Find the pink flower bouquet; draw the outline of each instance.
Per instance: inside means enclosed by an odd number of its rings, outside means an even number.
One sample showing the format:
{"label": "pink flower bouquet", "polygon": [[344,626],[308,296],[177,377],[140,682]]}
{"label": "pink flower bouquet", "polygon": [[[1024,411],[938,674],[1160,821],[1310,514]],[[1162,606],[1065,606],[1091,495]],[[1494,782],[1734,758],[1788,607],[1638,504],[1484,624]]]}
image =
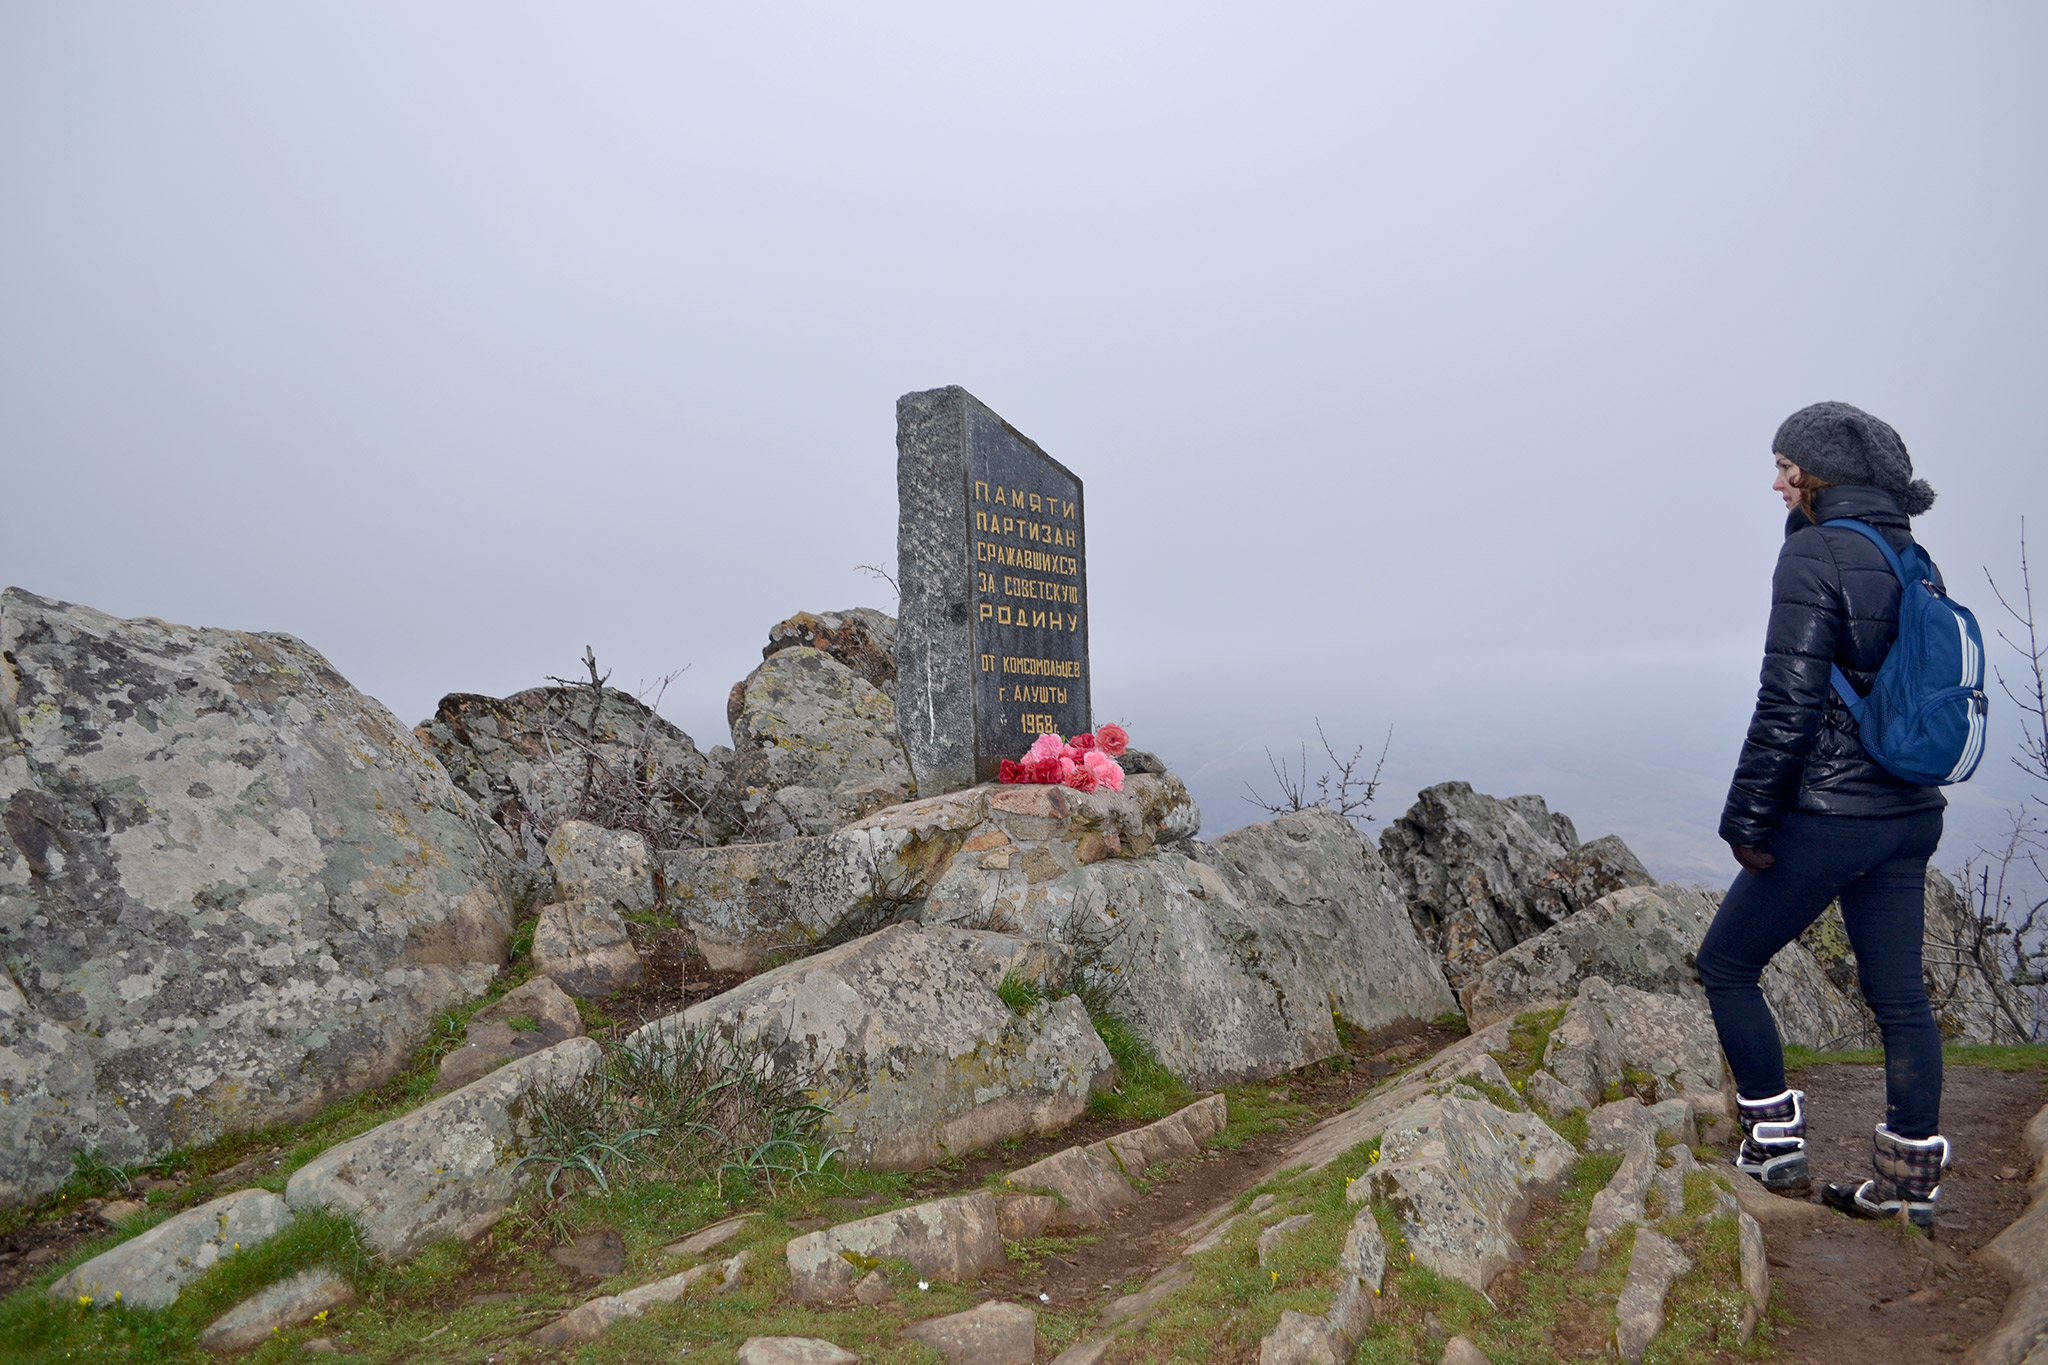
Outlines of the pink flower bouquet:
{"label": "pink flower bouquet", "polygon": [[1121,727],[1109,723],[1094,733],[1081,733],[1065,740],[1056,734],[1041,734],[1021,760],[1002,759],[998,780],[1011,784],[1063,785],[1088,793],[1104,788],[1121,792],[1125,774],[1115,758],[1127,750],[1129,734]]}

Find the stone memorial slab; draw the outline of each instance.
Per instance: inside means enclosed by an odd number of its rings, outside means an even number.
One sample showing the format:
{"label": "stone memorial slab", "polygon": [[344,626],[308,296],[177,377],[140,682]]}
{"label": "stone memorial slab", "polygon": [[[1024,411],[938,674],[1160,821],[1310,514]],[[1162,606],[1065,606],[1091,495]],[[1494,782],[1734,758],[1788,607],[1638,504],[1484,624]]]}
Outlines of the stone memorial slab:
{"label": "stone memorial slab", "polygon": [[1068,735],[1092,728],[1082,480],[961,387],[908,393],[898,400],[899,570],[898,721],[921,797],[996,779],[1001,759],[1019,757],[1042,732]]}

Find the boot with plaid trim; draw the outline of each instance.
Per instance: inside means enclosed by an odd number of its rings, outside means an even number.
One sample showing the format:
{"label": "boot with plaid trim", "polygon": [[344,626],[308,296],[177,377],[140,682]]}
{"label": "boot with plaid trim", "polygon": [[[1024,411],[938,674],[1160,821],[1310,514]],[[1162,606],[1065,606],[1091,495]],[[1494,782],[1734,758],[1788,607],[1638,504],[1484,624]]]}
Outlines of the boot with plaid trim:
{"label": "boot with plaid trim", "polygon": [[1735,1162],[1737,1169],[1757,1179],[1769,1192],[1803,1199],[1811,1189],[1805,1138],[1804,1091],[1789,1089],[1777,1096],[1761,1100],[1737,1099],[1738,1117],[1744,1136]]}
{"label": "boot with plaid trim", "polygon": [[1853,1216],[1874,1219],[1894,1219],[1903,1216],[1916,1227],[1931,1227],[1942,1172],[1950,1160],[1950,1144],[1940,1134],[1923,1139],[1906,1139],[1881,1125],[1876,1127],[1873,1164],[1877,1177],[1857,1185],[1831,1183],[1824,1189],[1823,1200],[1828,1206]]}

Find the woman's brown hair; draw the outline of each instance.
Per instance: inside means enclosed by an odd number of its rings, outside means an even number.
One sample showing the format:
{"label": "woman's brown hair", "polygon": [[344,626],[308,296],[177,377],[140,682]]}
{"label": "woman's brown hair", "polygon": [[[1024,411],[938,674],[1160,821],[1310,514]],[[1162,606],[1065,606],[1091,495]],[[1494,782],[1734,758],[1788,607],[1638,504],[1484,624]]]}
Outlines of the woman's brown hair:
{"label": "woman's brown hair", "polygon": [[1789,469],[1787,481],[1798,493],[1797,507],[1812,521],[1817,521],[1814,510],[1814,505],[1819,492],[1833,485],[1800,468],[1796,463],[1786,460]]}

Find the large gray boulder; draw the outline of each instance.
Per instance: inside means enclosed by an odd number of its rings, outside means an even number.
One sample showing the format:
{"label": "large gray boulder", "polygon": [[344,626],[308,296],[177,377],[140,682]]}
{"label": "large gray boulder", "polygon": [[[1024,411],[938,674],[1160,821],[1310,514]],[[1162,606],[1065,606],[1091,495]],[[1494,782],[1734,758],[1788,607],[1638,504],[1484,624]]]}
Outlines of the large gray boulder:
{"label": "large gray boulder", "polygon": [[661,857],[668,906],[687,923],[713,969],[753,971],[765,960],[841,943],[895,922],[915,920],[977,929],[1046,924],[1036,905],[1050,880],[1094,861],[1141,857],[1163,843],[1185,840],[1199,824],[1199,814],[1177,777],[1132,776],[1121,793],[1036,786],[980,786],[880,810],[828,834],[671,853]]}
{"label": "large gray boulder", "polygon": [[1107,859],[1051,876],[1011,905],[1025,932],[1088,945],[1122,986],[1116,1004],[1170,1069],[1196,1086],[1215,1086],[1271,1076],[1339,1052],[1333,1014],[1368,1031],[1399,1019],[1431,1019],[1454,1005],[1446,984],[1391,888],[1391,881],[1370,845],[1350,824],[1328,811],[1313,809],[1238,831],[1213,845],[1176,844],[1139,859]]}
{"label": "large gray boulder", "polygon": [[415,727],[415,738],[512,838],[528,868],[542,869],[545,840],[562,818],[594,817],[602,803],[584,799],[585,783],[594,771],[609,789],[631,773],[641,782],[645,807],[640,820],[663,832],[662,847],[710,845],[730,837],[738,825],[728,802],[732,752],[720,746],[702,754],[690,736],[629,694],[606,687],[596,699],[587,687],[548,686],[529,689],[502,699],[461,692],[443,697],[434,716]]}
{"label": "large gray boulder", "polygon": [[1242,829],[1208,845],[1193,839],[1201,813],[1172,774],[1128,776],[1123,792],[1082,793],[1051,785],[987,785],[884,809],[826,835],[664,855],[668,903],[685,918],[714,966],[750,971],[774,954],[804,953],[898,921],[997,930],[1074,949],[1078,967],[1094,984],[1121,989],[1117,1003],[1171,1069],[1197,1085],[1212,1085],[1274,1075],[1339,1051],[1332,1014],[1368,1031],[1402,1019],[1429,1019],[1457,1006],[1436,960],[1418,935],[1378,851],[1351,824],[1320,808]]}
{"label": "large gray boulder", "polygon": [[734,783],[746,840],[760,840],[824,833],[880,808],[905,801],[915,788],[889,696],[843,663],[815,647],[795,646],[775,651],[733,690],[727,704],[734,742]]}
{"label": "large gray boulder", "polygon": [[126,620],[8,588],[0,597],[0,930],[9,986],[0,986],[0,1070],[10,1094],[0,1113],[0,1206],[38,1198],[69,1176],[72,1152],[95,1147],[122,1164],[311,1114],[396,1073],[442,1012],[480,993],[505,959],[512,912],[497,876],[511,852],[502,835],[387,710],[351,687],[316,650],[291,637]]}
{"label": "large gray boulder", "polygon": [[1688,1097],[1718,1111],[1724,1064],[1713,1020],[1705,1004],[1697,998],[1644,991],[1592,977],[1585,980],[1546,1044],[1542,1068],[1562,1084],[1597,1105],[1610,1085],[1626,1085],[1635,1076],[1654,1091],[1648,1098],[1658,1101]]}
{"label": "large gray boulder", "polygon": [[1533,1114],[1506,1111],[1484,1100],[1451,1093],[1426,1095],[1385,1118],[1377,1162],[1347,1189],[1347,1199],[1384,1201],[1393,1213],[1417,1263],[1481,1291],[1519,1255],[1515,1236],[1531,1195],[1559,1177],[1578,1156],[1573,1146]]}
{"label": "large gray boulder", "polygon": [[1007,1137],[1057,1131],[1081,1114],[1094,1087],[1114,1065],[1077,997],[1043,1001],[1015,1014],[995,990],[1007,975],[1056,984],[1065,972],[1065,961],[1043,947],[1003,934],[899,925],[763,973],[733,990],[639,1029],[629,1042],[645,1046],[683,1030],[706,1029],[764,1053],[775,1073],[803,1084],[832,1110],[827,1126],[851,1163],[887,1169],[916,1169],[989,1146]]}
{"label": "large gray boulder", "polygon": [[319,1154],[289,1178],[284,1198],[295,1212],[322,1207],[355,1220],[369,1243],[393,1260],[405,1260],[436,1239],[475,1237],[493,1225],[511,1203],[521,1181],[535,1171],[518,1167],[534,1131],[526,1113],[528,1097],[537,1089],[572,1087],[597,1065],[602,1053],[595,1039],[573,1038],[511,1063],[473,1083]]}
{"label": "large gray boulder", "polygon": [[[1558,925],[1481,965],[1461,986],[1460,998],[1475,1028],[1539,1006],[1568,1003],[1590,976],[1650,992],[1705,999],[1696,975],[1695,954],[1719,904],[1718,892],[1661,884],[1616,891]],[[1762,986],[1785,1041],[1819,1049],[1861,1046],[1863,1024],[1858,1007],[1840,992],[1810,953],[1796,942],[1783,950],[1764,972]]]}
{"label": "large gray boulder", "polygon": [[1537,934],[1614,889],[1652,881],[1646,870],[1618,838],[1609,836],[1582,847],[1569,818],[1551,811],[1540,796],[1528,795],[1499,799],[1474,791],[1468,782],[1446,782],[1421,791],[1413,808],[1390,824],[1379,840],[1381,853],[1398,878],[1411,912],[1442,956],[1454,986],[1486,960]]}
{"label": "large gray boulder", "polygon": [[1313,808],[1235,830],[1201,847],[1201,859],[1222,872],[1242,903],[1258,912],[1256,948],[1268,963],[1289,962],[1296,978],[1322,994],[1332,1012],[1367,1032],[1403,1019],[1428,1019],[1457,1007],[1438,961],[1414,930],[1396,879],[1371,843],[1354,825],[1327,809]]}

